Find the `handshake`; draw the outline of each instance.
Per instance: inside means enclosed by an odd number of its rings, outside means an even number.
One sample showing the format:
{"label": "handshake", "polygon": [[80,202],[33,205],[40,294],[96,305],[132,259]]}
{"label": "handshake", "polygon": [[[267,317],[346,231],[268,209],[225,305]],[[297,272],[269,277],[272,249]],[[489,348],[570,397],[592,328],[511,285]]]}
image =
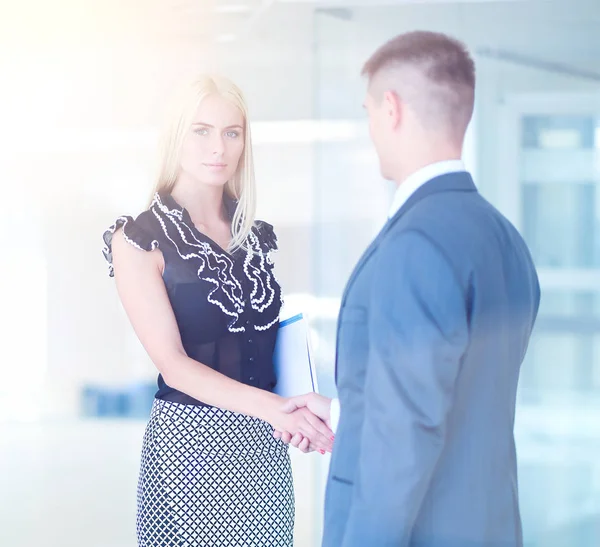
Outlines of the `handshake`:
{"label": "handshake", "polygon": [[331,420],[331,399],[315,393],[309,393],[305,395],[282,399],[283,403],[273,414],[269,421],[274,428],[274,437],[297,448],[303,452],[307,453],[318,450],[321,454],[332,451],[334,438]]}

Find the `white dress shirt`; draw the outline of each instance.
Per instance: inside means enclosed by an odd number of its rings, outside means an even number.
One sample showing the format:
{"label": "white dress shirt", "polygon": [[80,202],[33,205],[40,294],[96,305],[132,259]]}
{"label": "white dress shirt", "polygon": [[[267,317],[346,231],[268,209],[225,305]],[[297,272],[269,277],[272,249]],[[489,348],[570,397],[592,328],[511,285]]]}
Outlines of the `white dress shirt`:
{"label": "white dress shirt", "polygon": [[[393,217],[414,193],[422,186],[429,181],[439,176],[451,173],[465,171],[464,163],[460,160],[448,160],[430,164],[420,169],[411,175],[399,185],[395,194],[388,214],[388,218]],[[336,398],[331,400],[330,417],[333,432],[337,430],[340,414],[340,406],[339,399]]]}
{"label": "white dress shirt", "polygon": [[464,163],[460,160],[448,160],[430,164],[418,170],[403,181],[397,188],[388,216],[389,219],[394,216],[412,195],[422,186],[429,181],[439,176],[451,173],[465,171]]}

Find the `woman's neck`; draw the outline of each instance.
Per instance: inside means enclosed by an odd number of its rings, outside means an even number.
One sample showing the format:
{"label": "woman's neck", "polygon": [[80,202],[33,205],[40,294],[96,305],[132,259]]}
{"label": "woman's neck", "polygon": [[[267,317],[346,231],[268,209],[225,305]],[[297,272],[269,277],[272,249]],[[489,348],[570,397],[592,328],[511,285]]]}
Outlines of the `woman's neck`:
{"label": "woman's neck", "polygon": [[180,178],[171,192],[172,196],[178,204],[187,210],[194,224],[200,224],[212,226],[221,222],[224,220],[224,209],[223,205],[224,187],[202,184],[195,181],[185,181]]}

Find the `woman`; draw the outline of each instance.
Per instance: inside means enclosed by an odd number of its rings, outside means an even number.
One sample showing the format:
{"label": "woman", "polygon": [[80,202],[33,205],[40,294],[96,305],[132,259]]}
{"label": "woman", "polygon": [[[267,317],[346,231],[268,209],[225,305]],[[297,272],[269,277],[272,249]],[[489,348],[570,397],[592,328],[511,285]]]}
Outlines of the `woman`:
{"label": "woman", "polygon": [[243,95],[233,83],[223,78],[199,77],[175,99],[165,132],[157,186],[149,209],[136,218],[122,216],[103,234],[110,275],[115,276],[118,293],[135,331],[159,371],[158,390],[144,438],[138,492],[137,534],[140,546],[292,546],[294,510],[292,475],[286,444],[272,437],[274,431],[289,432],[323,453],[331,448],[331,431],[306,409],[287,415],[282,409],[285,401],[271,392],[276,382],[271,364],[281,303],[281,289],[274,276],[271,254],[276,248],[276,239],[271,225],[255,220],[255,187],[249,124]]}

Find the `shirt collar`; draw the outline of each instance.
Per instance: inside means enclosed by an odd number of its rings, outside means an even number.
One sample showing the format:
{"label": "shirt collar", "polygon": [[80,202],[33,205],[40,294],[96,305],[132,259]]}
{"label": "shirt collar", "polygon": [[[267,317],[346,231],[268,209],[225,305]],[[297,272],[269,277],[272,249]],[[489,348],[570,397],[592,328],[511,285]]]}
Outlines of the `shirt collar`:
{"label": "shirt collar", "polygon": [[[184,217],[191,222],[188,211],[177,203],[170,193],[160,192],[157,196],[159,197],[164,205],[170,209],[170,212],[177,211],[180,216]],[[223,193],[223,202],[224,208],[230,220],[232,221],[234,217],[239,201],[232,197],[226,192]]]}
{"label": "shirt collar", "polygon": [[388,218],[393,217],[413,194],[417,190],[426,183],[436,177],[450,173],[465,171],[464,163],[460,160],[448,160],[430,164],[420,169],[412,174],[399,185],[394,196],[392,204],[389,211]]}

